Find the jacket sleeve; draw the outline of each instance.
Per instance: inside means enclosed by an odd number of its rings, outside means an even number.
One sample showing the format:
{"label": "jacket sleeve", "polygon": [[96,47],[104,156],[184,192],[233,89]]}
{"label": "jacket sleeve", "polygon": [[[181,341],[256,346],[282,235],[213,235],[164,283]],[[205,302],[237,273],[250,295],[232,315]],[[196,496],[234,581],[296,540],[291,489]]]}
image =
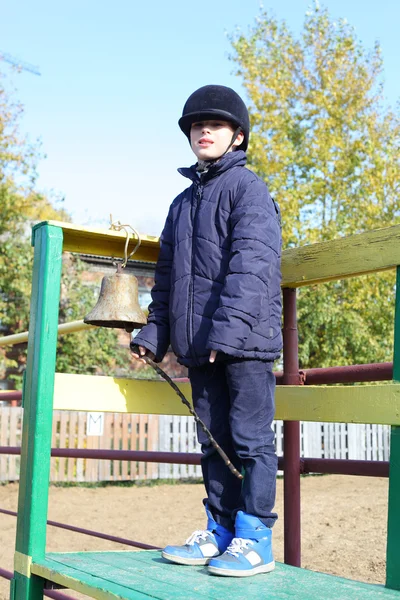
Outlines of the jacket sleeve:
{"label": "jacket sleeve", "polygon": [[171,273],[173,257],[173,235],[171,213],[170,209],[163,231],[160,238],[160,250],[155,271],[155,282],[151,292],[152,300],[149,306],[149,313],[148,322],[135,337],[131,344],[142,345],[155,354],[156,362],[161,362],[168,349],[170,341],[169,312],[169,300],[171,281]]}
{"label": "jacket sleeve", "polygon": [[219,308],[214,312],[207,348],[230,354],[231,349],[239,350],[244,349],[248,337],[261,315],[265,315],[269,309],[268,283],[280,262],[281,244],[281,234],[280,221],[277,206],[269,194],[267,187],[263,181],[255,178],[245,188],[236,200],[231,213],[231,245],[229,263],[220,297]]}

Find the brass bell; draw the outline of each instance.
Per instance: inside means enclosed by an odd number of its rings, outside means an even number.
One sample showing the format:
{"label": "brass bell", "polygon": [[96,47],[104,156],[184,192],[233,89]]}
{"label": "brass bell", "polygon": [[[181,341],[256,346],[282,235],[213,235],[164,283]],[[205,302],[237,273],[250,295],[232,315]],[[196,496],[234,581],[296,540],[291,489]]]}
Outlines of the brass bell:
{"label": "brass bell", "polygon": [[83,319],[85,323],[100,327],[117,328],[124,329],[128,332],[141,328],[147,323],[147,319],[138,302],[138,282],[136,277],[132,274],[123,272],[119,263],[116,274],[104,276],[102,280],[100,294],[97,303],[90,313]]}

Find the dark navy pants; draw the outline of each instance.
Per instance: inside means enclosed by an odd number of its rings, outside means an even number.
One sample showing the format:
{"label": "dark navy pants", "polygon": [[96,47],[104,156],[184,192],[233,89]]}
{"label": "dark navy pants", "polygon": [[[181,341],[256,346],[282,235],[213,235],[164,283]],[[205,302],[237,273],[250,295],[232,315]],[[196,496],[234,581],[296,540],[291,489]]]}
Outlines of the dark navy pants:
{"label": "dark navy pants", "polygon": [[195,409],[215,439],[239,471],[244,471],[243,482],[233,475],[209,441],[202,428],[198,425],[198,438],[202,448],[202,471],[207,494],[207,502],[216,521],[232,531],[236,512],[242,510],[258,517],[267,527],[272,527],[277,517],[276,513],[272,512],[275,502],[277,463],[274,441],[274,433],[271,426],[274,415],[274,403],[275,377],[272,372],[272,363],[257,360],[230,359],[188,369],[192,389],[192,396]]}

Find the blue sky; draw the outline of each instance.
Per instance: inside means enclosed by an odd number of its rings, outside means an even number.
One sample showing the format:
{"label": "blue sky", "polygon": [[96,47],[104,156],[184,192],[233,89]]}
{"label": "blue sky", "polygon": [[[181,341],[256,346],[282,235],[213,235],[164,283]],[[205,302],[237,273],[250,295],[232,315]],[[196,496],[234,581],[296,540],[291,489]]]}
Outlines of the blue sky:
{"label": "blue sky", "polygon": [[[159,235],[171,200],[186,186],[186,182],[176,171],[177,167],[194,163],[188,143],[176,124],[188,94],[209,82],[227,85],[242,93],[241,80],[232,74],[234,66],[229,59],[230,45],[227,35],[238,28],[246,32],[259,13],[260,0],[217,0],[213,2],[115,0],[111,3],[100,0],[72,0],[62,3],[46,0],[15,0],[2,5],[0,28],[0,50],[40,67],[41,77],[25,72],[9,75],[25,108],[21,129],[32,139],[40,138],[46,158],[39,163],[38,187],[45,192],[51,190],[65,198],[64,207],[71,213],[76,224],[108,227],[109,215],[146,233]],[[324,4],[335,19],[345,16],[366,48],[372,48],[376,39],[381,43],[385,68],[385,93],[392,106],[400,96],[400,85],[398,72],[400,4],[397,0],[325,0]],[[285,19],[294,32],[300,32],[310,0],[264,0],[264,8],[272,10],[279,19]]]}

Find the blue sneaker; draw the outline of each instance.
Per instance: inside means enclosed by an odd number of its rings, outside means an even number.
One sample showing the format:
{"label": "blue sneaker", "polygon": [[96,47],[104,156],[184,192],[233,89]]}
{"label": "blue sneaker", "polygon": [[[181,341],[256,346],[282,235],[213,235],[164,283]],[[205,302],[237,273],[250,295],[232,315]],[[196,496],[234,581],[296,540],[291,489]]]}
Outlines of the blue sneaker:
{"label": "blue sneaker", "polygon": [[208,517],[206,530],[196,530],[186,541],[184,545],[180,546],[166,546],[162,552],[162,557],[174,563],[185,565],[207,565],[212,558],[220,555],[227,549],[233,538],[233,533],[229,531],[221,525],[215,522],[208,507],[206,505],[206,512]]}
{"label": "blue sneaker", "polygon": [[260,573],[266,573],[272,571],[275,567],[271,544],[272,533],[271,529],[266,527],[259,518],[241,511],[236,514],[235,529],[235,536],[225,552],[221,555],[211,560],[208,567],[209,572],[215,575],[239,577],[251,576]]}

